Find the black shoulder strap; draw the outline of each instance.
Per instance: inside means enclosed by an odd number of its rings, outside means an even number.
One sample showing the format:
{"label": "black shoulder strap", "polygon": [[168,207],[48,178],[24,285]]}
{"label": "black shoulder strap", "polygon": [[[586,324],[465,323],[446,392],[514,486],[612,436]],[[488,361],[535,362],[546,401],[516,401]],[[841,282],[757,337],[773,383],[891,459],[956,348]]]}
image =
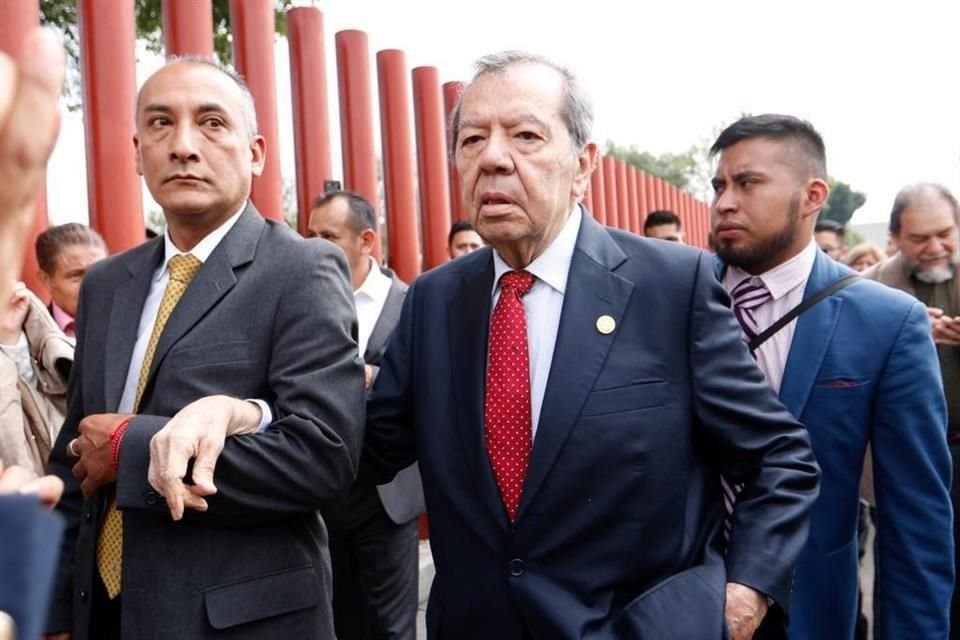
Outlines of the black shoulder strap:
{"label": "black shoulder strap", "polygon": [[755,338],[748,342],[748,347],[751,353],[798,316],[806,311],[827,297],[839,291],[859,279],[860,275],[855,273],[842,277],[803,301],[788,312]]}

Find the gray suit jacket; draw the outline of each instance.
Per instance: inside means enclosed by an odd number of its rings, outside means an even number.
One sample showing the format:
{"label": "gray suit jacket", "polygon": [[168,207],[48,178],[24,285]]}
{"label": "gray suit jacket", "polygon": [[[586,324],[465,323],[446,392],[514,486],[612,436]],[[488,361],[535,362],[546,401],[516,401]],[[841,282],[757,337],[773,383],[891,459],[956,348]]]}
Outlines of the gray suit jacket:
{"label": "gray suit jacket", "polygon": [[[317,511],[324,501],[343,492],[354,482],[362,436],[364,405],[362,363],[357,355],[355,311],[343,254],[326,243],[304,241],[281,224],[263,220],[251,204],[212,253],[173,312],[160,339],[138,413],[124,435],[115,498],[124,516],[124,555],[122,578],[122,633],[124,638],[332,638],[331,582],[326,529]],[[74,462],[65,451],[84,415],[117,411],[145,299],[164,252],[162,237],[97,264],[83,280],[77,323],[78,341],[66,422],[52,453],[50,470],[64,479],[67,489],[58,509],[68,521],[49,631],[72,630],[74,640],[88,639],[92,590],[98,577],[95,564],[96,542],[109,491],[84,500],[70,471]],[[189,511],[183,521],[173,523],[162,500],[147,482],[150,439],[177,411],[193,400],[213,394],[262,399],[270,403],[275,421],[262,432],[228,439],[215,469],[216,495],[208,499],[208,512]]]}
{"label": "gray suit jacket", "polygon": [[[393,481],[376,487],[385,512],[397,524],[406,523],[424,512],[425,508],[422,483],[417,462],[399,472]],[[390,269],[381,268],[382,272],[393,281],[383,308],[371,334],[364,356],[365,362],[374,368],[374,377],[378,373],[380,362],[386,350],[389,340],[398,321],[408,287]]]}

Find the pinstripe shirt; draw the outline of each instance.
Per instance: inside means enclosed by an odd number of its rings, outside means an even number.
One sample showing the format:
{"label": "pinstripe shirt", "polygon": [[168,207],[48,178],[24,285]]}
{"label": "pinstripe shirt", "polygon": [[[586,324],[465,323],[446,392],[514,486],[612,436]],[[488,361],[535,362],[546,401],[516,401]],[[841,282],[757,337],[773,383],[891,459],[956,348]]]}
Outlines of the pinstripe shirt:
{"label": "pinstripe shirt", "polygon": [[[811,238],[810,243],[798,254],[770,270],[758,276],[771,293],[772,297],[753,311],[760,332],[765,330],[802,301],[804,291],[818,251],[815,241]],[[773,389],[779,394],[785,366],[798,320],[794,319],[760,346],[755,353],[758,364]],[[730,292],[743,281],[753,276],[737,267],[729,266],[723,280],[724,289]]]}

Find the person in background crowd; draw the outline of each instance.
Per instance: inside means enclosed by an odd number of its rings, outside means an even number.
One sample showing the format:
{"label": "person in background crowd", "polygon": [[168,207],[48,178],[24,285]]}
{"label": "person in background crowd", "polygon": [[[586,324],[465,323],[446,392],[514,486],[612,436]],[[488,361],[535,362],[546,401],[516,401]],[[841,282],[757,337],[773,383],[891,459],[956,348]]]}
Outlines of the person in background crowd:
{"label": "person in background crowd", "polygon": [[644,222],[644,235],[648,237],[660,239],[684,244],[684,234],[681,221],[677,214],[668,210],[658,210],[648,214]]}
{"label": "person in background crowd", "polygon": [[868,242],[863,242],[849,249],[842,262],[858,272],[862,272],[871,267],[885,260],[887,256],[882,248],[875,244]]}
{"label": "person in background crowd", "polygon": [[842,262],[846,251],[845,228],[839,223],[833,220],[827,219],[819,219],[816,223],[814,233],[815,240],[820,249],[835,260]]}
{"label": "person in background crowd", "polygon": [[482,248],[485,244],[483,240],[475,230],[469,221],[463,220],[453,223],[448,235],[448,252],[452,260],[469,254]]}
{"label": "person in background crowd", "polygon": [[91,266],[107,256],[107,248],[101,236],[88,226],[75,223],[69,223],[48,228],[37,237],[35,245],[36,256],[39,267],[37,276],[50,293],[52,298],[49,310],[60,329],[70,338],[75,338],[75,318],[80,287],[83,278]]}

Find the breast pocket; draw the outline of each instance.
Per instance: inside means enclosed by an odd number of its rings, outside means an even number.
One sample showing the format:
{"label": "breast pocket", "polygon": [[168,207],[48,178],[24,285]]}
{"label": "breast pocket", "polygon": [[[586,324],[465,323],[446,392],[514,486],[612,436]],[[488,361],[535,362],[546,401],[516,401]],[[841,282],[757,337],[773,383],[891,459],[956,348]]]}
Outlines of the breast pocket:
{"label": "breast pocket", "polygon": [[210,343],[198,345],[193,345],[177,348],[171,351],[169,357],[170,363],[181,370],[192,369],[200,367],[243,363],[251,360],[251,346],[249,341],[229,341],[231,342]]}
{"label": "breast pocket", "polygon": [[597,390],[591,392],[581,413],[581,417],[597,416],[663,406],[669,402],[669,383],[664,380],[650,380],[619,387]]}

